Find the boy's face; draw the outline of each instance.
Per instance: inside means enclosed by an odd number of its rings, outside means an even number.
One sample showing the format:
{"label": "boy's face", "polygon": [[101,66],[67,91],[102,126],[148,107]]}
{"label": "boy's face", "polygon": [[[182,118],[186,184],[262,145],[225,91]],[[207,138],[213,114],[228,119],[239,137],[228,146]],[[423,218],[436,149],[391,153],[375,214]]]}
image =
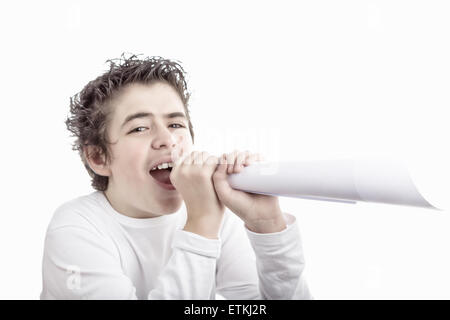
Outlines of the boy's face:
{"label": "boy's face", "polygon": [[[109,200],[116,210],[131,217],[139,218],[152,217],[177,211],[182,203],[183,199],[177,190],[168,190],[159,185],[149,172],[155,164],[175,153],[179,155],[182,149],[183,155],[191,152],[193,144],[183,103],[175,89],[169,84],[162,82],[156,82],[151,84],[132,84],[124,88],[112,103],[112,113],[108,127],[108,138],[114,143],[110,146],[112,158],[108,166],[110,174],[108,188],[105,192]],[[181,113],[181,116],[169,118],[166,114]],[[130,120],[130,116],[142,113],[140,117],[134,117]]]}

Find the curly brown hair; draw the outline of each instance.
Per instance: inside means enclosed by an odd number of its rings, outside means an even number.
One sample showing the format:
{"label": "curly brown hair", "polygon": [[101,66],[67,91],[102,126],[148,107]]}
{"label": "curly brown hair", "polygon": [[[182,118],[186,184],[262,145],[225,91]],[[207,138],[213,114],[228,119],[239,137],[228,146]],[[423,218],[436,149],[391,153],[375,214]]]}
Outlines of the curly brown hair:
{"label": "curly brown hair", "polygon": [[84,147],[91,145],[95,151],[87,156],[94,159],[100,156],[104,156],[106,162],[110,161],[112,157],[109,146],[112,142],[108,141],[107,128],[112,112],[110,103],[123,87],[132,83],[141,83],[148,84],[159,81],[165,82],[172,86],[178,93],[184,105],[192,141],[194,141],[194,134],[189,112],[188,105],[190,94],[187,89],[186,74],[179,61],[172,61],[159,56],[145,57],[141,58],[137,55],[132,54],[127,58],[124,52],[120,58],[107,60],[110,69],[94,80],[90,81],[81,91],[70,98],[70,115],[65,122],[68,129],[76,139],[72,146],[73,151],[78,151],[83,163],[91,178],[91,184],[94,189],[104,192],[108,186],[108,177],[96,174],[89,166],[84,153]]}

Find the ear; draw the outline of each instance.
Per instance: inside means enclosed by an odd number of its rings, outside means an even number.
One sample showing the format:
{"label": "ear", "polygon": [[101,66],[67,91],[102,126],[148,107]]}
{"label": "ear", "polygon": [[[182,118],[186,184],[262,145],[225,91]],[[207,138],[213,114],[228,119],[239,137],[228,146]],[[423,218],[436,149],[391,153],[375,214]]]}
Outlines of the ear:
{"label": "ear", "polygon": [[101,152],[100,148],[96,146],[89,145],[84,147],[83,146],[83,151],[85,158],[89,165],[92,170],[97,174],[103,176],[109,176],[111,175],[111,171],[108,164],[106,163],[106,159],[105,155]]}

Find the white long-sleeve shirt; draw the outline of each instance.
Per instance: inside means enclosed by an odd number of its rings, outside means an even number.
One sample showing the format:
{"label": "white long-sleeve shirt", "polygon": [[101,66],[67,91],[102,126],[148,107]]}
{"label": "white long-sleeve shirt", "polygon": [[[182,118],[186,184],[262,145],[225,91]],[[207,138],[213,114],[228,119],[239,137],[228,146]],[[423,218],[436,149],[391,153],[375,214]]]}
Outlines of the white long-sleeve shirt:
{"label": "white long-sleeve shirt", "polygon": [[153,218],[139,219],[126,216],[116,211],[110,204],[103,192],[97,191],[66,202],[55,211],[46,233],[43,261],[43,288],[40,299],[215,299],[217,293],[227,299],[312,299],[303,272],[305,266],[299,231],[294,216],[284,213],[288,227],[281,232],[266,234],[254,233],[247,229],[239,218],[226,209],[218,239],[210,239],[182,230],[186,220],[186,209],[184,203],[176,213]]}

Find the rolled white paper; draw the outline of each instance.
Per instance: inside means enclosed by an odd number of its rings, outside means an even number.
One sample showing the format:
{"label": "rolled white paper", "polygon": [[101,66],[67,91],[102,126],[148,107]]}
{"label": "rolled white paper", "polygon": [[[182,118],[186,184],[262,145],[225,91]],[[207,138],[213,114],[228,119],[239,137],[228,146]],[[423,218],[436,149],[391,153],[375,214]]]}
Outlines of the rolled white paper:
{"label": "rolled white paper", "polygon": [[388,159],[341,159],[339,160],[298,161],[270,162],[254,162],[239,173],[229,175],[228,180],[232,188],[252,193],[320,200],[354,203],[358,201],[414,206],[435,209],[419,192],[411,179],[406,166],[402,163]]}

